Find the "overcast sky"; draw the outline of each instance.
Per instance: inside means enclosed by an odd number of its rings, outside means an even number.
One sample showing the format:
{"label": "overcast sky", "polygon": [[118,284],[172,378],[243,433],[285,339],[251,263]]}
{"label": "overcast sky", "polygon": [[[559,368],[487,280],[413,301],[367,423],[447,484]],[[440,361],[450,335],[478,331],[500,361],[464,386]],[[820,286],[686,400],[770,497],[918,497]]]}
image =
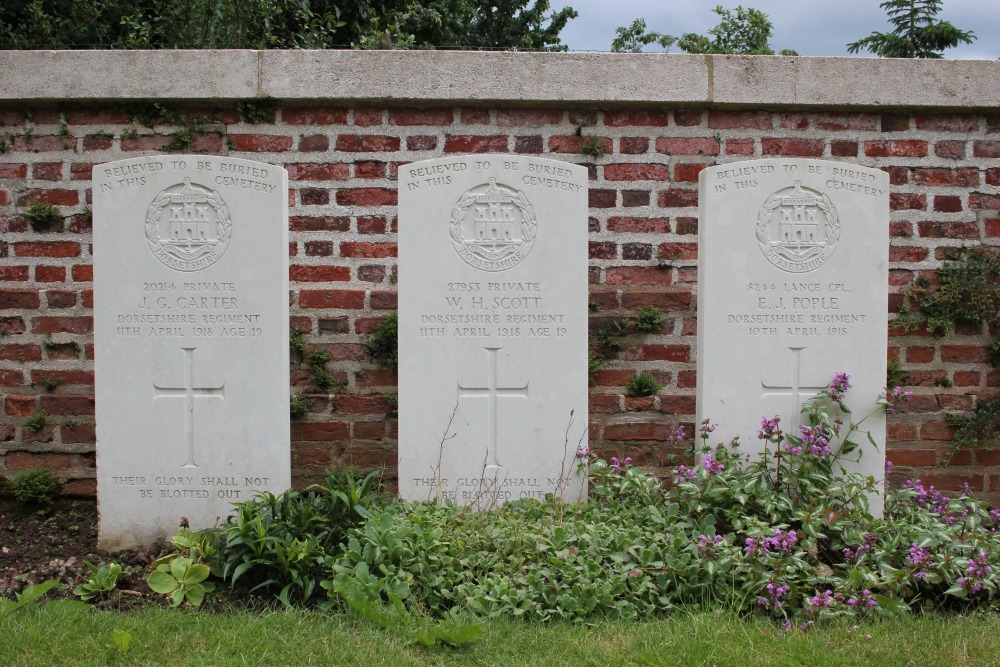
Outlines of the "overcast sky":
{"label": "overcast sky", "polygon": [[[787,48],[809,56],[848,56],[846,44],[864,37],[875,31],[890,32],[891,27],[878,0],[552,0],[552,8],[557,9],[570,5],[581,14],[577,19],[571,20],[560,35],[571,51],[608,51],[615,36],[615,27],[629,25],[638,16],[646,19],[648,29],[677,36],[689,32],[704,34],[720,20],[711,10],[717,5],[732,9],[739,4],[758,9],[767,14],[774,27],[771,44],[775,51]],[[958,28],[973,31],[977,38],[974,42],[945,52],[947,58],[985,59],[994,60],[1000,58],[1000,0],[944,0],[943,9],[937,18],[949,21]],[[647,47],[647,51],[660,51],[659,46]]]}

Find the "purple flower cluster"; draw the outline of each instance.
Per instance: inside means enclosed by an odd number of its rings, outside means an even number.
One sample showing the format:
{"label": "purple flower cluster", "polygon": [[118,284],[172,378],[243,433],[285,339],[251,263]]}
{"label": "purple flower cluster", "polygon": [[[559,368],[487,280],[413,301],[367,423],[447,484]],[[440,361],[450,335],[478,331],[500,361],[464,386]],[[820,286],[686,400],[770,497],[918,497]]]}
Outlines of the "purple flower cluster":
{"label": "purple flower cluster", "polygon": [[912,543],[907,558],[907,564],[915,569],[914,578],[921,580],[926,579],[929,575],[928,568],[932,563],[932,555],[929,549],[925,547],[918,547],[916,543]]}
{"label": "purple flower cluster", "polygon": [[761,427],[757,434],[759,439],[777,444],[781,441],[783,434],[779,426],[780,418],[777,414],[774,418],[770,419],[764,417],[761,421]]}
{"label": "purple flower cluster", "polygon": [[613,473],[618,474],[623,474],[623,472],[632,461],[632,457],[626,457],[622,460],[620,460],[616,457],[612,456],[610,459],[611,464],[610,467]]}
{"label": "purple flower cluster", "polygon": [[708,473],[713,474],[721,473],[725,468],[724,464],[715,460],[711,455],[704,456],[703,464]]}
{"label": "purple flower cluster", "polygon": [[812,455],[824,460],[830,455],[831,451],[825,428],[821,425],[817,425],[810,427],[802,424],[801,429],[801,439],[804,446],[809,450]]}
{"label": "purple flower cluster", "polygon": [[785,553],[789,552],[796,544],[798,540],[795,530],[785,531],[779,528],[774,528],[774,537],[760,538],[746,538],[744,550],[748,556],[765,555],[772,552]]}
{"label": "purple flower cluster", "polygon": [[933,485],[926,489],[919,478],[916,480],[907,480],[902,487],[904,489],[913,489],[917,494],[916,500],[917,504],[928,509],[932,512],[939,515],[940,519],[943,523],[950,524],[954,523],[958,518],[948,512],[950,500],[947,496],[936,490]]}
{"label": "purple flower cluster", "polygon": [[686,436],[684,425],[673,425],[671,432],[666,438],[666,442],[675,444],[676,445],[682,443]]}
{"label": "purple flower cluster", "polygon": [[707,439],[709,434],[715,430],[718,426],[718,424],[710,424],[710,419],[706,419],[701,422],[700,429],[700,434],[703,439]]}
{"label": "purple flower cluster", "polygon": [[695,470],[684,465],[680,465],[675,469],[673,483],[678,484],[693,481],[697,478],[697,474]]}
{"label": "purple flower cluster", "polygon": [[887,414],[894,414],[898,405],[912,397],[912,391],[903,391],[902,388],[897,386],[890,391],[888,390],[881,395],[887,406],[885,406]]}
{"label": "purple flower cluster", "polygon": [[966,570],[967,577],[959,578],[956,582],[959,586],[967,590],[971,593],[978,593],[982,588],[982,581],[986,579],[992,571],[992,567],[988,563],[988,559],[986,551],[981,549],[978,555],[970,559],[969,564]]}
{"label": "purple flower cluster", "polygon": [[842,601],[845,605],[853,609],[863,609],[875,607],[877,605],[877,601],[875,597],[869,589],[864,589],[859,597],[845,598],[839,594],[836,597],[838,601]]}
{"label": "purple flower cluster", "polygon": [[781,598],[790,591],[790,587],[786,585],[777,586],[773,583],[768,583],[766,587],[766,596],[759,596],[757,602],[758,605],[766,607],[770,609],[777,609],[782,607],[782,603]]}
{"label": "purple flower cluster", "polygon": [[591,452],[590,448],[588,444],[584,444],[577,448],[576,456],[581,459],[586,460]]}
{"label": "purple flower cluster", "polygon": [[879,538],[873,533],[866,533],[864,536],[864,544],[861,545],[854,549],[847,547],[842,550],[845,561],[849,563],[855,563],[860,559],[863,554],[873,554],[874,547]]}
{"label": "purple flower cluster", "polygon": [[823,609],[831,607],[835,602],[833,591],[828,589],[806,600],[806,611],[812,615],[816,615]]}
{"label": "purple flower cluster", "polygon": [[847,373],[841,372],[837,372],[828,389],[828,394],[835,400],[840,400],[851,387],[850,381],[850,377]]}
{"label": "purple flower cluster", "polygon": [[717,534],[711,539],[704,534],[700,534],[696,543],[697,550],[700,556],[714,560],[716,556],[715,550],[718,545],[725,543],[725,536]]}
{"label": "purple flower cluster", "polygon": [[850,597],[841,593],[834,594],[832,590],[827,589],[806,600],[806,612],[812,616],[816,616],[823,610],[839,605],[843,605],[853,610],[864,609],[869,609],[877,605],[877,600],[869,589],[864,589],[859,596]]}

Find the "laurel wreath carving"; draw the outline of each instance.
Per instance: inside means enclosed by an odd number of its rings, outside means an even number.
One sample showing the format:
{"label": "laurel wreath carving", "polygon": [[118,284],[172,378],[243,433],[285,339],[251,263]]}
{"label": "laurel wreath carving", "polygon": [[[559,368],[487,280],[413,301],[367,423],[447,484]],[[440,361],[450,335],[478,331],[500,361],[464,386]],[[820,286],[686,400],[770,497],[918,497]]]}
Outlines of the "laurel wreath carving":
{"label": "laurel wreath carving", "polygon": [[162,213],[163,207],[170,199],[170,195],[165,192],[161,192],[154,199],[147,211],[146,224],[146,235],[148,242],[157,246],[160,242],[158,231],[159,219]]}
{"label": "laurel wreath carving", "polygon": [[467,208],[475,201],[475,196],[470,192],[466,192],[459,200],[453,209],[452,213],[450,233],[452,240],[460,245],[463,241],[462,232],[462,226]]}
{"label": "laurel wreath carving", "polygon": [[535,238],[537,230],[533,206],[528,201],[523,192],[517,190],[517,198],[514,203],[518,207],[522,214],[522,234],[523,238],[526,243],[532,243]]}

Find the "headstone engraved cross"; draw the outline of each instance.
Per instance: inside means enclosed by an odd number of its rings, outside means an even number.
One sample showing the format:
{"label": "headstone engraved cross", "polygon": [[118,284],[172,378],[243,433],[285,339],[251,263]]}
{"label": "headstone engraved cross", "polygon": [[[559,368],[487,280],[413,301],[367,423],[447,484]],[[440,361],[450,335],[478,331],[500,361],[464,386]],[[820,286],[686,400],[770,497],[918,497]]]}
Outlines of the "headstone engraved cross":
{"label": "headstone engraved cross", "polygon": [[185,399],[184,412],[184,427],[186,439],[186,459],[183,468],[195,468],[200,467],[195,463],[194,428],[194,416],[195,398],[217,398],[225,400],[225,382],[216,387],[195,387],[194,382],[194,353],[197,348],[193,347],[181,348],[184,353],[185,367],[184,376],[186,385],[182,387],[172,387],[160,386],[154,382],[154,399],[165,398],[181,398]]}
{"label": "headstone engraved cross", "polygon": [[790,397],[791,401],[788,407],[788,412],[781,416],[786,428],[794,429],[800,415],[802,404],[817,393],[826,389],[829,385],[807,386],[802,384],[802,366],[801,355],[806,346],[787,348],[792,352],[791,381],[790,385],[785,386],[776,384],[771,385],[761,381],[762,398],[773,397]]}
{"label": "headstone engraved cross", "polygon": [[497,428],[498,399],[503,397],[528,399],[528,382],[519,387],[498,387],[498,363],[497,354],[501,348],[487,347],[483,348],[487,353],[489,361],[489,368],[488,387],[468,387],[458,384],[458,392],[459,398],[478,397],[487,397],[489,402],[488,445],[486,471],[492,473],[503,467],[499,462]]}

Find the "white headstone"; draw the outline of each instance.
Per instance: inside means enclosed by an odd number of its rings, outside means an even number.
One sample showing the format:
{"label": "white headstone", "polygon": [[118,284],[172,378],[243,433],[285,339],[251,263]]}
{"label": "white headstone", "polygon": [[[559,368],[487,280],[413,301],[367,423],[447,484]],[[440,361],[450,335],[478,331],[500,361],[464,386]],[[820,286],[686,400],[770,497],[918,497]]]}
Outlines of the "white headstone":
{"label": "white headstone", "polygon": [[113,550],[151,544],[156,538],[173,536],[184,516],[194,530],[212,526],[230,513],[232,503],[247,500],[258,490],[281,492],[290,487],[289,400],[287,174],[281,167],[225,157],[163,155],[117,161],[94,167],[94,307],[99,541],[102,548]]}
{"label": "white headstone", "polygon": [[[845,400],[857,420],[872,410],[886,383],[889,190],[888,175],[880,170],[831,161],[800,159],[767,159],[726,164],[703,170],[699,182],[699,230],[697,408],[699,420],[708,418],[720,424],[711,441],[727,441],[738,434],[745,452],[759,452],[762,444],[756,437],[762,417],[780,416],[783,431],[799,435],[801,405],[829,385],[838,371],[850,374],[852,386]],[[859,465],[845,461],[845,468],[884,479],[885,417],[878,413],[862,424],[879,445],[876,452],[863,434],[857,440],[864,448]],[[872,500],[872,510],[881,511],[881,498]]]}
{"label": "white headstone", "polygon": [[509,155],[454,156],[414,163],[399,168],[399,485],[401,497],[412,500],[451,500],[480,509],[518,498],[544,498],[548,492],[573,501],[585,498],[585,477],[577,471],[577,448],[587,444],[588,406],[587,375],[588,264],[587,173],[585,167],[551,160]]}

